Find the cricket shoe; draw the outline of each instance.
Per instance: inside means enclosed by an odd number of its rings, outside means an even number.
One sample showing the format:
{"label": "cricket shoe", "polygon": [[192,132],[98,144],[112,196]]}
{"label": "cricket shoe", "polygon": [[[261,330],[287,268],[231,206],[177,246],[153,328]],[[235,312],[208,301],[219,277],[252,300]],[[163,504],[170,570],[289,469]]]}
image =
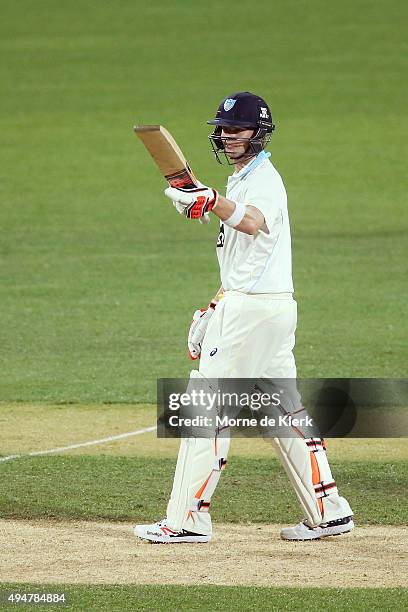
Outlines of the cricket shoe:
{"label": "cricket shoe", "polygon": [[183,530],[177,532],[169,528],[166,524],[166,519],[149,525],[136,525],[134,528],[134,535],[142,539],[155,543],[162,543],[166,544],[173,543],[205,543],[210,541],[212,535],[205,535]]}
{"label": "cricket shoe", "polygon": [[285,540],[297,541],[316,540],[329,536],[340,535],[352,531],[354,527],[354,523],[351,516],[323,523],[315,527],[311,527],[306,520],[293,527],[289,527],[281,530],[281,538]]}

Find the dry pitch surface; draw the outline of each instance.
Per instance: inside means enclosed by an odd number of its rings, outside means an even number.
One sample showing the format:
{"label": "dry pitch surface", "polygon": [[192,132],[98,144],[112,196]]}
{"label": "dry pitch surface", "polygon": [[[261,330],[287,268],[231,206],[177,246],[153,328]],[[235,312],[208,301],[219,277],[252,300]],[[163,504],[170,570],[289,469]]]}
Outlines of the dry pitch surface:
{"label": "dry pitch surface", "polygon": [[0,574],[3,581],[41,583],[146,584],[203,584],[226,585],[352,587],[408,587],[408,527],[360,527],[352,533],[313,542],[289,543],[279,539],[279,525],[216,525],[213,541],[208,544],[151,545],[135,538],[130,524],[83,522],[58,522],[4,521],[0,522],[3,545],[0,561]]}

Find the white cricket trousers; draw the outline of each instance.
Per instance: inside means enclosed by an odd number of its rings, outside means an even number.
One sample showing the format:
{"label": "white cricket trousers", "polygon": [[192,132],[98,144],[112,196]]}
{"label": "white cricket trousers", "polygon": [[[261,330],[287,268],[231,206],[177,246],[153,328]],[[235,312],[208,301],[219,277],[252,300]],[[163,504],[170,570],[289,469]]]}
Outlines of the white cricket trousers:
{"label": "white cricket trousers", "polygon": [[202,348],[199,371],[207,378],[296,378],[296,368],[293,352],[297,319],[297,304],[291,293],[269,294],[246,294],[235,291],[227,291],[224,298],[218,304],[208,326]]}

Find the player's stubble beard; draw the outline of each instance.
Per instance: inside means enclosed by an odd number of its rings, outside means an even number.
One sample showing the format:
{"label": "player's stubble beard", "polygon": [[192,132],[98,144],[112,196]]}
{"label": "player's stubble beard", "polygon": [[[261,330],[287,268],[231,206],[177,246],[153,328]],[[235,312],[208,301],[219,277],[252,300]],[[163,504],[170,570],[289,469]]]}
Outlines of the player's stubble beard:
{"label": "player's stubble beard", "polygon": [[232,150],[229,154],[226,150],[225,153],[230,161],[234,166],[236,173],[240,170],[255,158],[255,154],[248,155],[248,150],[250,147],[250,143],[248,143],[245,150],[239,154],[235,154]]}
{"label": "player's stubble beard", "polygon": [[[233,148],[227,153],[228,144],[232,144],[228,142],[224,148],[225,153],[229,160],[234,166],[236,173],[240,170],[245,166],[251,161],[253,160],[256,154],[252,152],[249,156],[248,153],[251,147],[251,142],[245,143],[245,148],[243,152],[235,153]],[[251,137],[252,139],[253,133]]]}

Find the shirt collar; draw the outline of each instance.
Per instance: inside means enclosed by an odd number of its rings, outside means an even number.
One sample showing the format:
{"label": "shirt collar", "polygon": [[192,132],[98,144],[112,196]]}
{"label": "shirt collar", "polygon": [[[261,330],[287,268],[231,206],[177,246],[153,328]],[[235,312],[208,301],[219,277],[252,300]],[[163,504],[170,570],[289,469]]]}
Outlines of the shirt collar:
{"label": "shirt collar", "polygon": [[261,151],[256,158],[252,160],[252,161],[237,172],[233,173],[232,177],[241,179],[251,172],[266,159],[272,156],[270,152]]}

